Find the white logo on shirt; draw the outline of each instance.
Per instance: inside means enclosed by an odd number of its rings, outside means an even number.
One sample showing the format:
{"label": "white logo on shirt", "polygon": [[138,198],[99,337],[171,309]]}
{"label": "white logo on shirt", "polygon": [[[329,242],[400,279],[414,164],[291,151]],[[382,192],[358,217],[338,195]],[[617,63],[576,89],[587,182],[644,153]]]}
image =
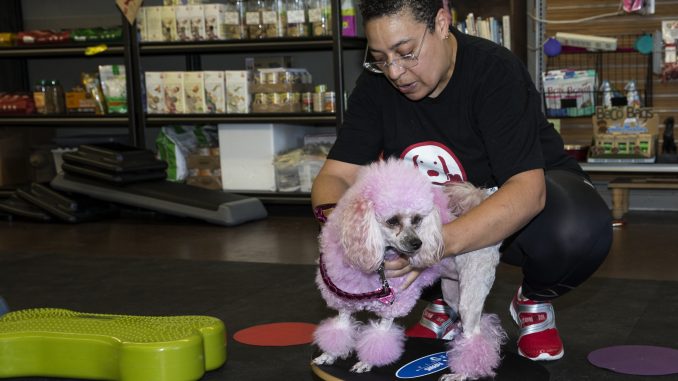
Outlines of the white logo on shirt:
{"label": "white logo on shirt", "polygon": [[460,162],[451,150],[443,144],[433,141],[427,141],[414,144],[406,148],[401,155],[401,159],[411,163],[423,173],[428,176],[433,184],[438,185],[443,185],[450,182],[459,182],[467,180],[465,172]]}

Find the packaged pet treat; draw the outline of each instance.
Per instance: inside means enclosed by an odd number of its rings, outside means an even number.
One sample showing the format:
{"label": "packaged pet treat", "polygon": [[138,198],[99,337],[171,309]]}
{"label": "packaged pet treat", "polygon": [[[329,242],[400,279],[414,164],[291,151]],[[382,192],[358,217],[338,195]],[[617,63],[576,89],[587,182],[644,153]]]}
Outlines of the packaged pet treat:
{"label": "packaged pet treat", "polygon": [[152,7],[145,7],[145,15],[146,33],[147,41],[155,42],[164,41],[163,28],[162,22],[163,8],[162,6],[154,6]]}
{"label": "packaged pet treat", "polygon": [[225,89],[224,72],[220,71],[204,71],[205,100],[207,112],[222,114],[226,112],[225,93]]}
{"label": "packaged pet treat", "polygon": [[191,32],[191,28],[190,15],[188,6],[182,5],[175,7],[176,22],[178,39],[181,41],[190,41],[192,38]]}
{"label": "packaged pet treat", "polygon": [[180,114],[185,113],[185,95],[183,85],[183,76],[184,72],[163,72],[161,76],[163,84],[163,90],[165,98],[166,112],[170,114]]}
{"label": "packaged pet treat", "polygon": [[205,26],[206,36],[208,40],[221,40],[226,39],[225,18],[226,6],[223,4],[205,4],[204,8]]}
{"label": "packaged pet treat", "polygon": [[107,108],[109,113],[127,113],[126,81],[125,72],[125,67],[121,65],[101,65],[99,68],[99,74],[101,82],[101,86],[106,102]]}
{"label": "packaged pet treat", "polygon": [[205,113],[206,109],[205,98],[204,77],[203,72],[185,72],[183,76],[184,81],[185,101],[185,109],[186,113]]}
{"label": "packaged pet treat", "polygon": [[149,114],[162,114],[168,112],[166,111],[165,98],[163,88],[162,73],[158,72],[145,72],[146,98],[146,112]]}
{"label": "packaged pet treat", "polygon": [[249,113],[251,100],[250,88],[252,76],[251,71],[246,70],[242,71],[225,71],[226,99],[227,104],[226,111],[228,113]]}
{"label": "packaged pet treat", "polygon": [[166,6],[162,8],[162,25],[163,41],[178,41],[179,39],[177,31],[176,14],[176,7],[172,6]]}
{"label": "packaged pet treat", "polygon": [[147,41],[148,39],[147,33],[145,12],[145,7],[140,7],[137,14],[136,21],[136,26],[139,39],[139,41]]}
{"label": "packaged pet treat", "polygon": [[226,4],[226,8],[224,14],[225,31],[226,39],[243,39],[247,38],[247,26],[245,22],[245,11],[246,13],[245,2],[242,0],[231,0]]}
{"label": "packaged pet treat", "polygon": [[189,5],[188,9],[190,24],[191,36],[191,40],[198,41],[207,39],[205,27],[204,5]]}
{"label": "packaged pet treat", "polygon": [[98,115],[105,114],[107,113],[107,109],[99,77],[97,73],[81,73],[81,81],[83,86],[90,97],[94,100],[96,107],[95,113]]}

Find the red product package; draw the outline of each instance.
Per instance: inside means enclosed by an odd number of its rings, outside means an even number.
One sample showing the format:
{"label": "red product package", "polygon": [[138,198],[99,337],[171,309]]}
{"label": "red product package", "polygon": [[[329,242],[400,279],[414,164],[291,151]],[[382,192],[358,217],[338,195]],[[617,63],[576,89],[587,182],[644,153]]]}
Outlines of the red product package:
{"label": "red product package", "polygon": [[64,43],[70,41],[70,31],[39,30],[32,31],[17,32],[17,44],[22,45],[47,44]]}
{"label": "red product package", "polygon": [[0,115],[24,115],[33,114],[35,111],[35,104],[33,99],[28,93],[0,93]]}

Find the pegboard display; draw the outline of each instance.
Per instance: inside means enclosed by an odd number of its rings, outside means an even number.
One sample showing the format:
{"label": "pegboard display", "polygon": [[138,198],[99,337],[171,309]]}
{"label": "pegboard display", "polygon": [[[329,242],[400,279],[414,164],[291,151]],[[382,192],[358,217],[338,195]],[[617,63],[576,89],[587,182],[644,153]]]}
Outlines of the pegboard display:
{"label": "pegboard display", "polygon": [[[589,116],[593,114],[596,106],[603,105],[606,96],[613,99],[606,100],[616,106],[624,106],[628,104],[629,92],[627,86],[629,82],[634,81],[640,107],[652,107],[652,55],[639,53],[635,47],[639,35],[617,36],[617,51],[591,51],[581,48],[564,47],[559,55],[546,58],[546,73],[557,71],[572,71],[577,73],[578,79],[574,79],[571,72],[570,82],[562,81],[555,86],[548,86],[544,82],[544,99],[546,112],[549,117],[574,117]],[[612,93],[606,94],[601,85],[606,81],[611,85]]]}

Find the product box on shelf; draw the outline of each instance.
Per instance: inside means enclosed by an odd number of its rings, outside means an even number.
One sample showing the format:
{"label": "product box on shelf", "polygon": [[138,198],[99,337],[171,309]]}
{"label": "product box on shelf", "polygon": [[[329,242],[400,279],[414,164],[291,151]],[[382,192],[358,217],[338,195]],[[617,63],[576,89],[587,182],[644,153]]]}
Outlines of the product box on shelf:
{"label": "product box on shelf", "polygon": [[181,114],[186,112],[185,107],[185,96],[183,84],[183,78],[184,72],[163,72],[161,76],[163,84],[163,90],[165,98],[166,112],[170,114]]}
{"label": "product box on shelf", "polygon": [[184,72],[183,80],[184,78],[185,104],[185,113],[205,113],[206,111],[205,93],[203,72]]}
{"label": "product box on shelf", "polygon": [[225,90],[224,72],[220,71],[204,71],[205,100],[207,112],[221,114],[226,113]]}
{"label": "product box on shelf", "polygon": [[189,10],[189,6],[185,5],[177,5],[175,8],[175,13],[177,29],[177,36],[180,41],[188,41],[192,40],[191,27],[191,23]]}
{"label": "product box on shelf", "polygon": [[304,126],[281,124],[220,124],[218,128],[221,165],[222,184],[224,190],[276,191],[276,182],[274,162],[275,155],[302,146],[304,136],[311,128]]}
{"label": "product box on shelf", "polygon": [[163,12],[163,6],[151,6],[149,7],[144,7],[145,18],[146,36],[146,41],[155,42],[164,41],[163,28],[162,22]]}
{"label": "product box on shelf", "polygon": [[187,158],[187,166],[189,174],[186,180],[187,184],[204,188],[218,190],[222,189],[220,165],[220,158],[219,156],[195,154],[189,154]]}
{"label": "product box on shelf", "polygon": [[589,151],[588,162],[598,163],[603,162],[653,163],[656,158],[659,115],[650,108],[620,107],[606,108],[598,106],[592,119],[594,139],[594,144]]}
{"label": "product box on shelf", "polygon": [[163,41],[178,41],[179,39],[177,31],[176,12],[176,6],[163,6],[162,9],[162,13],[161,17],[162,23]]}
{"label": "product box on shelf", "polygon": [[146,103],[147,113],[150,114],[162,114],[167,113],[163,83],[162,72],[145,72]]}
{"label": "product box on shelf", "polygon": [[126,81],[125,66],[121,65],[99,65],[99,75],[101,86],[104,96],[108,113],[127,113],[127,86]]}
{"label": "product box on shelf", "polygon": [[146,24],[145,7],[139,7],[137,14],[136,20],[135,21],[138,34],[141,41],[148,41],[148,38]]}
{"label": "product box on shelf", "polygon": [[216,3],[212,4],[204,4],[204,16],[206,39],[211,40],[221,40],[226,39],[225,20],[226,7],[225,4],[219,4]]}
{"label": "product box on shelf", "polygon": [[94,114],[96,111],[96,102],[92,98],[88,97],[88,94],[82,89],[75,89],[70,91],[65,92],[65,101],[66,109],[67,113],[89,113]]}
{"label": "product box on shelf", "polygon": [[250,113],[251,97],[250,88],[252,84],[252,76],[251,71],[245,70],[239,70],[235,71],[231,70],[227,70],[225,72],[226,101],[227,105],[226,110],[227,113]]}
{"label": "product box on shelf", "polygon": [[196,41],[206,40],[207,38],[205,27],[205,22],[204,5],[189,5],[187,10],[190,22],[191,40]]}

